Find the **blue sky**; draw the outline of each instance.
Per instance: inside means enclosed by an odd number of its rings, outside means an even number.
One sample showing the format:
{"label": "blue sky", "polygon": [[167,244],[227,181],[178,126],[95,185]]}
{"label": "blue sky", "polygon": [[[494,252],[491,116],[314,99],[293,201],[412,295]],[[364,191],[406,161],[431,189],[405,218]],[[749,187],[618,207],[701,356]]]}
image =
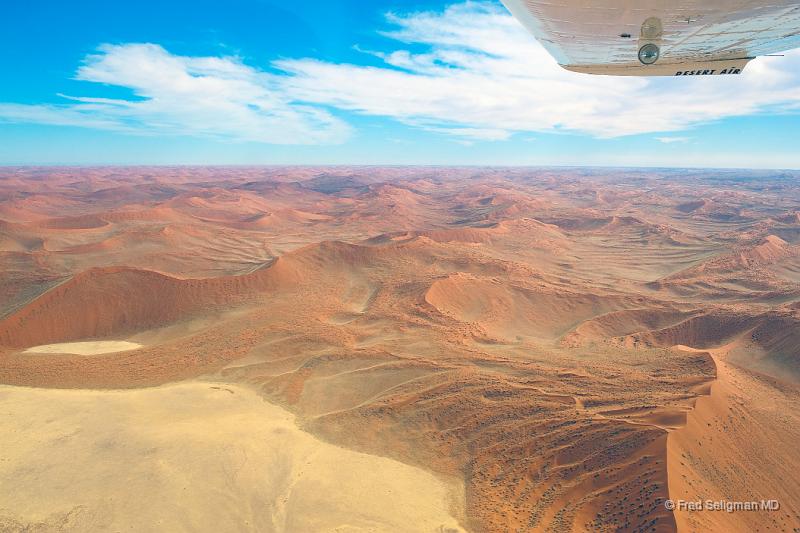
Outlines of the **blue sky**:
{"label": "blue sky", "polygon": [[36,1],[7,3],[0,27],[0,164],[379,164],[572,165],[800,168],[800,52],[755,60],[740,77],[684,79],[615,78],[580,75],[562,70],[496,1],[459,3],[344,0],[333,2],[219,1],[166,2]]}

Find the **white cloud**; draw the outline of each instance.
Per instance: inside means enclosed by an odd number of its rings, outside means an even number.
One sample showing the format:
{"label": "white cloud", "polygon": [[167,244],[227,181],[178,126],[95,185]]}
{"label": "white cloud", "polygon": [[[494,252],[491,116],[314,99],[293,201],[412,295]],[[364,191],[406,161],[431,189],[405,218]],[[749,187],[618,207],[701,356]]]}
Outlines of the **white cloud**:
{"label": "white cloud", "polygon": [[502,141],[517,133],[568,132],[606,138],[637,134],[658,134],[661,142],[678,142],[684,138],[665,134],[733,116],[800,110],[800,49],[786,54],[783,58],[758,58],[739,76],[680,78],[632,78],[582,75],[565,71],[505,10],[495,3],[470,2],[451,5],[442,11],[387,15],[391,30],[382,33],[391,45],[391,50],[367,52],[383,61],[380,66],[333,63],[312,58],[278,60],[272,64],[279,72],[271,73],[246,65],[234,57],[193,57],[174,55],[155,44],[105,45],[84,60],[75,77],[80,80],[129,88],[135,97],[122,99],[68,97],[63,104],[31,105],[0,103],[0,120],[82,126],[143,134],[208,136],[276,144],[318,144],[343,142],[351,127],[327,110],[333,108],[365,115],[386,117],[466,142],[482,140]]}
{"label": "white cloud", "polygon": [[800,51],[789,52],[784,58],[758,58],[740,76],[687,78],[636,78],[581,75],[562,70],[547,52],[509,14],[495,4],[471,2],[448,6],[444,11],[388,16],[396,29],[383,34],[399,43],[394,51],[374,53],[386,63],[382,68],[324,62],[313,59],[283,60],[275,63],[289,75],[284,81],[291,95],[308,102],[326,104],[360,113],[390,117],[409,124],[474,139],[503,139],[517,132],[574,132],[600,137],[614,137],[635,134],[680,131],[725,117],[794,108],[800,104]]}
{"label": "white cloud", "polygon": [[76,79],[129,88],[136,98],[120,99],[77,97],[64,97],[70,102],[60,105],[31,105],[0,103],[0,120],[79,126],[134,133],[203,136],[277,144],[314,144],[342,142],[349,133],[349,126],[319,107],[295,103],[282,89],[279,78],[250,67],[232,57],[191,57],[172,55],[158,45],[148,44],[103,45],[97,53],[87,57],[77,73]]}
{"label": "white cloud", "polygon": [[692,139],[688,137],[668,136],[670,137],[655,137],[660,142],[665,144],[682,143],[686,143]]}

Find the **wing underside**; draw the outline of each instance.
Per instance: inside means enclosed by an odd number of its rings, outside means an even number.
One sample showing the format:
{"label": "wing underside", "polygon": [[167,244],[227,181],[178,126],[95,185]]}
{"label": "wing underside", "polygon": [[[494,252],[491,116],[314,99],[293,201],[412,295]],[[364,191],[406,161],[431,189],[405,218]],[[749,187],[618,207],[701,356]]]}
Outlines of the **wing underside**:
{"label": "wing underside", "polygon": [[[601,74],[658,75],[723,74],[738,73],[754,57],[800,47],[800,2],[784,0],[761,1],[749,0],[591,0],[502,0],[508,8],[564,67],[575,71]],[[656,44],[660,53],[654,64],[643,64],[638,54],[645,44]]]}

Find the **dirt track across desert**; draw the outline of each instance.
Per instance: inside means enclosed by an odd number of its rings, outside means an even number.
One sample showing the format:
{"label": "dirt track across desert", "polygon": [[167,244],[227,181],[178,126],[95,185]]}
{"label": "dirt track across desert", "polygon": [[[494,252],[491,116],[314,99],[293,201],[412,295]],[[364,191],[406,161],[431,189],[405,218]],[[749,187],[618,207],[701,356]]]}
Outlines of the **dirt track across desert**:
{"label": "dirt track across desert", "polygon": [[[6,436],[0,468],[0,531],[72,531],[161,528],[172,531],[300,531],[797,531],[800,526],[800,484],[788,473],[800,470],[800,363],[800,196],[796,174],[757,171],[399,167],[141,168],[4,168],[0,174],[0,426]],[[736,512],[669,510],[667,501],[774,501],[780,509]]]}

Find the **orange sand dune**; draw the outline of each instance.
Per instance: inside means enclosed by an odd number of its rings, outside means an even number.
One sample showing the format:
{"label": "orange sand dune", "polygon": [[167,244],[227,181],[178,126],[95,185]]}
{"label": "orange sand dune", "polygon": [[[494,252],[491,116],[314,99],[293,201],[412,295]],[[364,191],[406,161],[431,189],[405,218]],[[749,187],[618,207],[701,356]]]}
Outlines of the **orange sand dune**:
{"label": "orange sand dune", "polygon": [[[797,497],[800,485],[792,476],[776,478],[777,471],[792,471],[800,467],[800,459],[796,454],[776,452],[783,442],[795,442],[800,436],[796,410],[792,406],[798,398],[797,391],[772,385],[769,380],[733,365],[728,360],[728,353],[735,343],[711,351],[717,365],[717,377],[711,388],[710,395],[699,398],[695,407],[688,417],[687,426],[669,435],[668,454],[670,495],[676,501],[746,502],[768,500],[778,500],[780,508],[774,511],[762,510],[739,512],[711,511],[692,512],[680,509],[674,514],[679,529],[687,531],[743,531],[796,529],[800,516]],[[743,463],[749,465],[749,469],[742,468]]]}
{"label": "orange sand dune", "polygon": [[[0,391],[11,452],[1,461],[0,530],[53,529],[83,531],[127,524],[192,524],[191,529],[528,532],[794,531],[800,528],[800,487],[787,473],[799,469],[800,385],[800,193],[786,173],[710,170],[343,167],[0,168]],[[666,500],[733,500],[779,499],[780,512],[670,511]]]}
{"label": "orange sand dune", "polygon": [[625,306],[625,301],[617,298],[587,294],[571,294],[564,291],[555,291],[509,285],[496,280],[478,278],[467,274],[458,273],[434,282],[426,293],[425,300],[439,311],[459,321],[479,324],[489,335],[509,339],[518,336],[531,336],[543,339],[552,339],[559,336],[576,323],[586,318],[611,311]]}
{"label": "orange sand dune", "polygon": [[95,268],[81,273],[47,292],[23,308],[0,321],[0,344],[12,347],[25,347],[33,345],[126,334],[168,324],[180,319],[234,305],[257,294],[297,281],[297,274],[277,263],[248,275],[213,279],[178,279],[156,272],[120,267]]}

